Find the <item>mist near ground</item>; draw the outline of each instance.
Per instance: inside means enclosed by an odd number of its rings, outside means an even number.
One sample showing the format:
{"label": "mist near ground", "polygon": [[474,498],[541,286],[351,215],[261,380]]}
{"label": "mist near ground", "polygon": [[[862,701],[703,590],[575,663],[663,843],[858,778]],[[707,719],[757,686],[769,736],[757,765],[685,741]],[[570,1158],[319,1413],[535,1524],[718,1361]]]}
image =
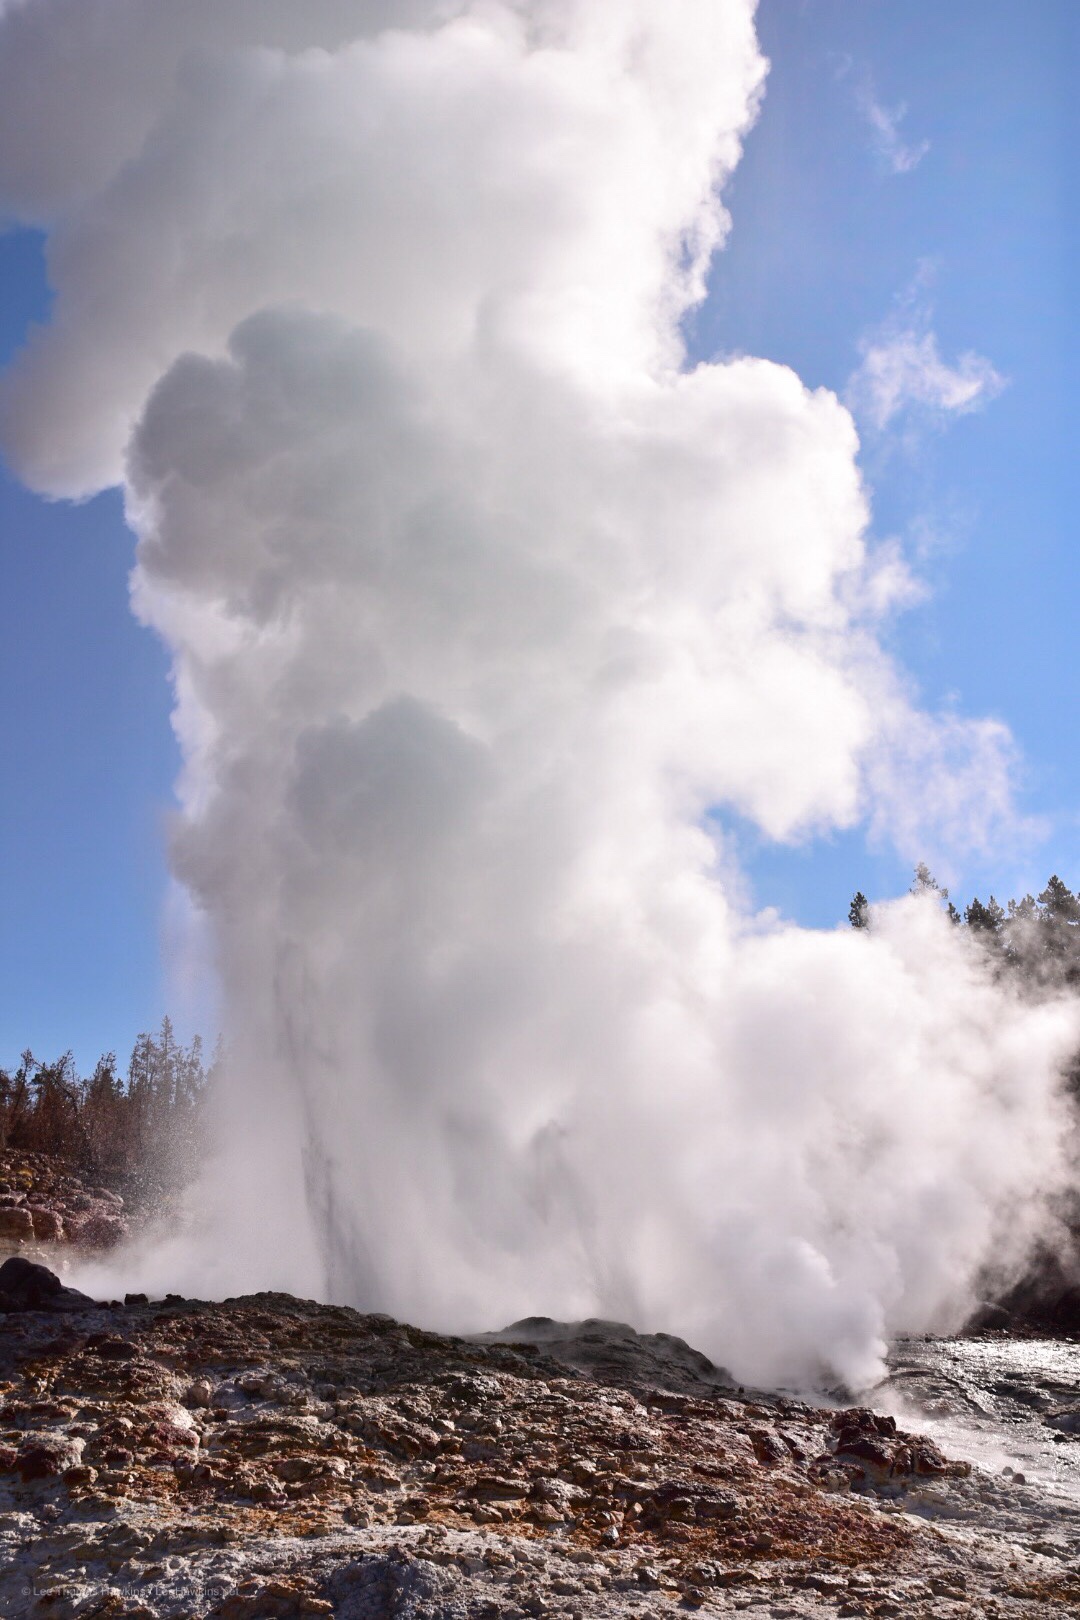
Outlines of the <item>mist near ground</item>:
{"label": "mist near ground", "polygon": [[121,482],[138,546],[132,604],[170,649],[184,767],[171,854],[222,983],[227,1057],[213,1152],[182,1229],[156,1235],[94,1278],[209,1295],[276,1286],[453,1329],[495,1327],[527,1314],[611,1316],[680,1334],[747,1379],[872,1381],[889,1334],[957,1325],[991,1261],[1003,1276],[1020,1269],[1070,1171],[1060,1073],[1080,1034],[1073,1001],[1004,987],[927,894],[877,907],[873,930],[810,931],[746,912],[723,813],[790,841],[860,824],[907,852],[991,846],[1014,830],[1011,739],[1000,721],[926,712],[882,646],[882,630],[915,590],[901,556],[872,546],[852,416],[786,368],[747,356],[688,365],[681,327],[732,224],[721,198],[765,89],[750,0],[319,3],[27,0],[0,16],[0,199],[47,230],[56,309],[3,380],[0,410],[6,452],[33,488],[73,497]]}

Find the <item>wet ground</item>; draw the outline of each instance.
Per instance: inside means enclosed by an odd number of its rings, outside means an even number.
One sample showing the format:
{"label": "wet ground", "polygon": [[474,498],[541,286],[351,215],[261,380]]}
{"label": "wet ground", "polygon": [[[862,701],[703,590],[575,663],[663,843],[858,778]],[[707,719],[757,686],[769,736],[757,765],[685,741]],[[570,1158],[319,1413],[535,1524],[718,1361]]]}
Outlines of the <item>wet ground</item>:
{"label": "wet ground", "polygon": [[917,1338],[899,1342],[892,1352],[890,1378],[872,1396],[874,1406],[892,1413],[907,1428],[930,1433],[950,1456],[965,1458],[990,1473],[1008,1478],[1021,1473],[1027,1482],[1043,1487],[1053,1496],[1080,1505],[1080,1342],[1061,1339],[1013,1336],[997,1333],[975,1338]]}

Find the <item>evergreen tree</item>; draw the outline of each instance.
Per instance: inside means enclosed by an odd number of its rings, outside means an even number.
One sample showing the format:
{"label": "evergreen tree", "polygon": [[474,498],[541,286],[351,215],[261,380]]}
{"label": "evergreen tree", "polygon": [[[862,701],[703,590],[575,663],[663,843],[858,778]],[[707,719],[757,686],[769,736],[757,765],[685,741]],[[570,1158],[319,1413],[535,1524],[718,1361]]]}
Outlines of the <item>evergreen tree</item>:
{"label": "evergreen tree", "polygon": [[1048,881],[1046,888],[1038,897],[1038,902],[1047,916],[1063,923],[1080,923],[1080,904],[1075,896],[1055,873]]}
{"label": "evergreen tree", "polygon": [[974,898],[965,911],[965,922],[975,932],[996,938],[1000,933],[1005,920],[1005,912],[991,893],[988,903],[984,906],[978,898]]}
{"label": "evergreen tree", "polygon": [[916,896],[932,896],[944,905],[949,920],[955,925],[959,925],[961,921],[960,913],[950,899],[948,890],[937,883],[925,862],[921,862],[915,867],[913,882],[909,892]]}
{"label": "evergreen tree", "polygon": [[126,1082],[120,1077],[114,1052],[103,1055],[88,1080],[79,1077],[70,1051],[52,1063],[41,1062],[28,1049],[14,1071],[0,1070],[0,1146],[73,1158],[85,1172],[105,1181],[122,1181],[130,1191],[133,1181],[151,1195],[196,1172],[202,1141],[202,1124],[208,1076],[198,1035],[186,1046],[178,1040],[167,1016],[157,1032],[138,1035],[130,1057]]}
{"label": "evergreen tree", "polygon": [[944,893],[947,898],[947,891],[940,890],[938,885],[925,862],[919,862],[915,868],[913,880],[909,893],[919,896]]}

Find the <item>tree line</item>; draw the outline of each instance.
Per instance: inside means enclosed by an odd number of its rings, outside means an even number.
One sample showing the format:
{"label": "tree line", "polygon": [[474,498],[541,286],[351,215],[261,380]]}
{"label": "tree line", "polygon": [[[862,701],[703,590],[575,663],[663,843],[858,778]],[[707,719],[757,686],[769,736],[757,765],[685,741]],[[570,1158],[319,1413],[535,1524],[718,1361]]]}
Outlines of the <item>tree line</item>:
{"label": "tree line", "polygon": [[[1009,899],[1003,908],[992,893],[986,903],[976,897],[961,912],[950,899],[948,890],[938,885],[925,863],[917,865],[911,892],[936,899],[953,923],[988,951],[997,967],[1034,987],[1080,987],[1080,900],[1057,874],[1052,875],[1040,895],[1025,894],[1020,900]],[[854,928],[873,928],[873,908],[861,891],[855,892],[847,916]]]}
{"label": "tree line", "polygon": [[188,1177],[196,1168],[206,1106],[217,1062],[207,1063],[198,1034],[186,1045],[178,1040],[167,1015],[156,1032],[138,1034],[124,1076],[112,1051],[101,1056],[90,1076],[79,1076],[70,1050],[52,1062],[41,1061],[26,1049],[14,1070],[0,1069],[0,1147],[43,1153],[68,1159],[81,1172],[109,1186],[125,1185],[129,1193],[152,1195],[161,1185]]}

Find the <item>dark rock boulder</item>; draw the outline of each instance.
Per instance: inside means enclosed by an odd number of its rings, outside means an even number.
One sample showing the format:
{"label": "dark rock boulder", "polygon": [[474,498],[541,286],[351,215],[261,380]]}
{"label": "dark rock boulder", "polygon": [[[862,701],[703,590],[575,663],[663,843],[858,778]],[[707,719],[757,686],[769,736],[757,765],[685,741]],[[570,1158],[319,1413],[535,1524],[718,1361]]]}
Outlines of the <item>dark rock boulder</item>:
{"label": "dark rock boulder", "polygon": [[0,1266],[0,1313],[27,1310],[61,1310],[79,1308],[93,1303],[87,1296],[74,1289],[65,1286],[57,1276],[45,1266],[14,1255]]}
{"label": "dark rock boulder", "polygon": [[55,1431],[34,1431],[27,1434],[19,1445],[14,1464],[24,1482],[58,1477],[80,1464],[84,1441]]}
{"label": "dark rock boulder", "polygon": [[10,1204],[0,1209],[0,1238],[19,1241],[25,1241],[33,1238],[34,1234],[32,1215],[28,1209],[21,1205]]}
{"label": "dark rock boulder", "polygon": [[[1042,1246],[1033,1256],[1023,1277],[1002,1294],[994,1292],[991,1304],[981,1304],[966,1324],[965,1331],[976,1334],[999,1330],[1031,1330],[1058,1336],[1080,1335],[1080,1233],[1074,1229],[1070,1238],[1063,1239],[1061,1247]],[[1080,1222],[1080,1212],[1073,1212],[1072,1223]]]}
{"label": "dark rock boulder", "polygon": [[734,1388],[730,1374],[679,1338],[665,1333],[641,1334],[627,1324],[594,1318],[568,1323],[545,1317],[528,1317],[500,1331],[473,1336],[471,1342],[484,1345],[507,1345],[524,1352],[535,1347],[541,1356],[568,1368],[573,1374],[607,1384],[692,1395]]}
{"label": "dark rock boulder", "polygon": [[899,1433],[894,1418],[863,1408],[852,1408],[835,1414],[832,1425],[835,1436],[833,1455],[837,1462],[852,1469],[853,1483],[867,1482],[875,1486],[949,1477],[965,1477],[970,1471],[970,1464],[947,1460],[935,1443],[924,1435]]}
{"label": "dark rock boulder", "polygon": [[104,1210],[99,1208],[80,1215],[68,1222],[69,1236],[79,1247],[107,1249],[116,1246],[124,1237],[125,1227],[122,1217],[112,1210]]}
{"label": "dark rock boulder", "polygon": [[61,1242],[64,1236],[62,1217],[52,1209],[41,1206],[31,1206],[28,1211],[32,1222],[34,1238],[40,1241]]}

